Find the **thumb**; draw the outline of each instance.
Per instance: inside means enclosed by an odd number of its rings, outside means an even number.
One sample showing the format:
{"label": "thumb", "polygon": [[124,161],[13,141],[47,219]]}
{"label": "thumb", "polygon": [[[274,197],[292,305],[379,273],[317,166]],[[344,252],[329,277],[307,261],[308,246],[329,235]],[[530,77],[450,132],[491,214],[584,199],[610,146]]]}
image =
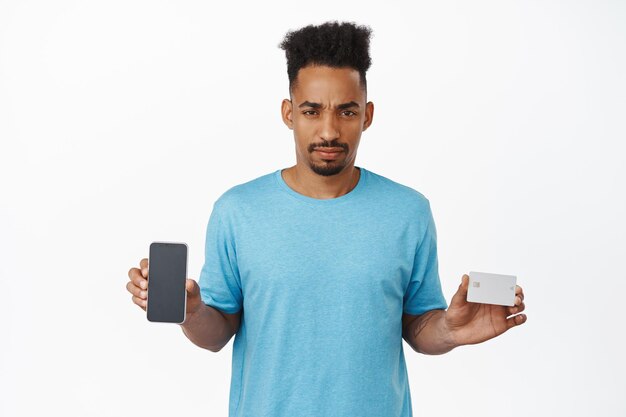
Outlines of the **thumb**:
{"label": "thumb", "polygon": [[463,296],[464,300],[465,298],[466,300],[469,286],[469,276],[465,273],[462,277],[462,281],[460,285],[459,286],[459,291],[458,289],[459,294]]}
{"label": "thumb", "polygon": [[455,304],[460,305],[467,303],[467,296],[469,285],[469,277],[466,273],[462,277],[462,281],[452,299],[451,304]]}
{"label": "thumb", "polygon": [[186,291],[188,292],[189,296],[196,297],[194,296],[199,296],[199,292],[200,292],[199,286],[195,280],[191,279],[187,279],[186,282]]}

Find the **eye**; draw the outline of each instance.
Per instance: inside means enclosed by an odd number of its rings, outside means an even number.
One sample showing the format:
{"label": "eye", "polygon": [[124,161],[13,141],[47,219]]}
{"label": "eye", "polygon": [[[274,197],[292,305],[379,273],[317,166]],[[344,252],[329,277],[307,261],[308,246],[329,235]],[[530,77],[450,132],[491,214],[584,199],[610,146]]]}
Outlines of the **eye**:
{"label": "eye", "polygon": [[344,114],[349,113],[346,115],[351,117],[356,115],[356,113],[352,111],[348,110],[346,110],[341,113]]}
{"label": "eye", "polygon": [[306,115],[312,115],[309,113],[315,113],[315,111],[313,110],[308,110],[301,112]]}

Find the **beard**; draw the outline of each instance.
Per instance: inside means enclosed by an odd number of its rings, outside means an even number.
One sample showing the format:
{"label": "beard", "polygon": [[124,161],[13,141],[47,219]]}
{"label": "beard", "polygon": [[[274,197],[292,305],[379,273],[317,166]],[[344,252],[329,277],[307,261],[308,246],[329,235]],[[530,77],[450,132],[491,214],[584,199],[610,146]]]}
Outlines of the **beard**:
{"label": "beard", "polygon": [[312,171],[319,175],[326,176],[330,176],[335,175],[339,173],[344,169],[346,165],[345,160],[339,161],[334,160],[322,163],[323,164],[318,164],[310,160],[309,159],[308,164]]}
{"label": "beard", "polygon": [[[326,160],[322,163],[316,163],[309,158],[307,162],[312,171],[319,175],[326,176],[331,176],[340,173],[346,166],[346,159]],[[311,144],[308,148],[309,154],[312,154],[316,148],[333,147],[341,147],[345,156],[347,156],[350,147],[346,144],[339,144],[335,142],[326,142],[326,141],[320,144]]]}

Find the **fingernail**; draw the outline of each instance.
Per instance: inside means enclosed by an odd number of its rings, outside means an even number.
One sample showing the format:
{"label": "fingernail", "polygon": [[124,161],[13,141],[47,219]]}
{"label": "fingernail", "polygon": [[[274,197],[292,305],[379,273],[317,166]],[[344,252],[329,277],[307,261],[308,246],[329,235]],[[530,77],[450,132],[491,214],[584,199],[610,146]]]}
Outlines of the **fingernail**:
{"label": "fingernail", "polygon": [[147,285],[146,281],[141,281],[140,284],[141,288],[145,289],[147,286]]}
{"label": "fingernail", "polygon": [[147,294],[146,295],[146,291],[141,291],[140,294],[142,298],[145,298]]}

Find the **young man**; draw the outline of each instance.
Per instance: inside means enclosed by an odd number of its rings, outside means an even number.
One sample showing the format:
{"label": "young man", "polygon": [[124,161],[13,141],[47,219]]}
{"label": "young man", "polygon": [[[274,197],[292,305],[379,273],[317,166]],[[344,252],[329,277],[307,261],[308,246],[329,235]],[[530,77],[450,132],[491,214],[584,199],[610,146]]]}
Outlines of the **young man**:
{"label": "young man", "polygon": [[[198,282],[188,279],[187,319],[181,326],[186,336],[198,346],[217,352],[236,334],[233,346],[230,417],[272,416],[407,417],[413,415],[402,342],[403,338],[417,352],[440,355],[460,345],[480,343],[526,321],[522,289],[517,287],[515,308],[466,302],[468,278],[466,274],[448,306],[442,293],[438,272],[436,230],[428,199],[417,191],[354,164],[361,135],[372,123],[374,104],[367,101],[365,74],[370,65],[369,48],[370,28],[347,23],[330,22],[288,33],[280,45],[287,53],[290,99],[282,100],[282,120],[294,133],[297,163],[228,189],[214,204],[206,233],[206,259]],[[146,309],[147,259],[141,260],[141,269],[132,268],[128,288],[137,304]]]}

